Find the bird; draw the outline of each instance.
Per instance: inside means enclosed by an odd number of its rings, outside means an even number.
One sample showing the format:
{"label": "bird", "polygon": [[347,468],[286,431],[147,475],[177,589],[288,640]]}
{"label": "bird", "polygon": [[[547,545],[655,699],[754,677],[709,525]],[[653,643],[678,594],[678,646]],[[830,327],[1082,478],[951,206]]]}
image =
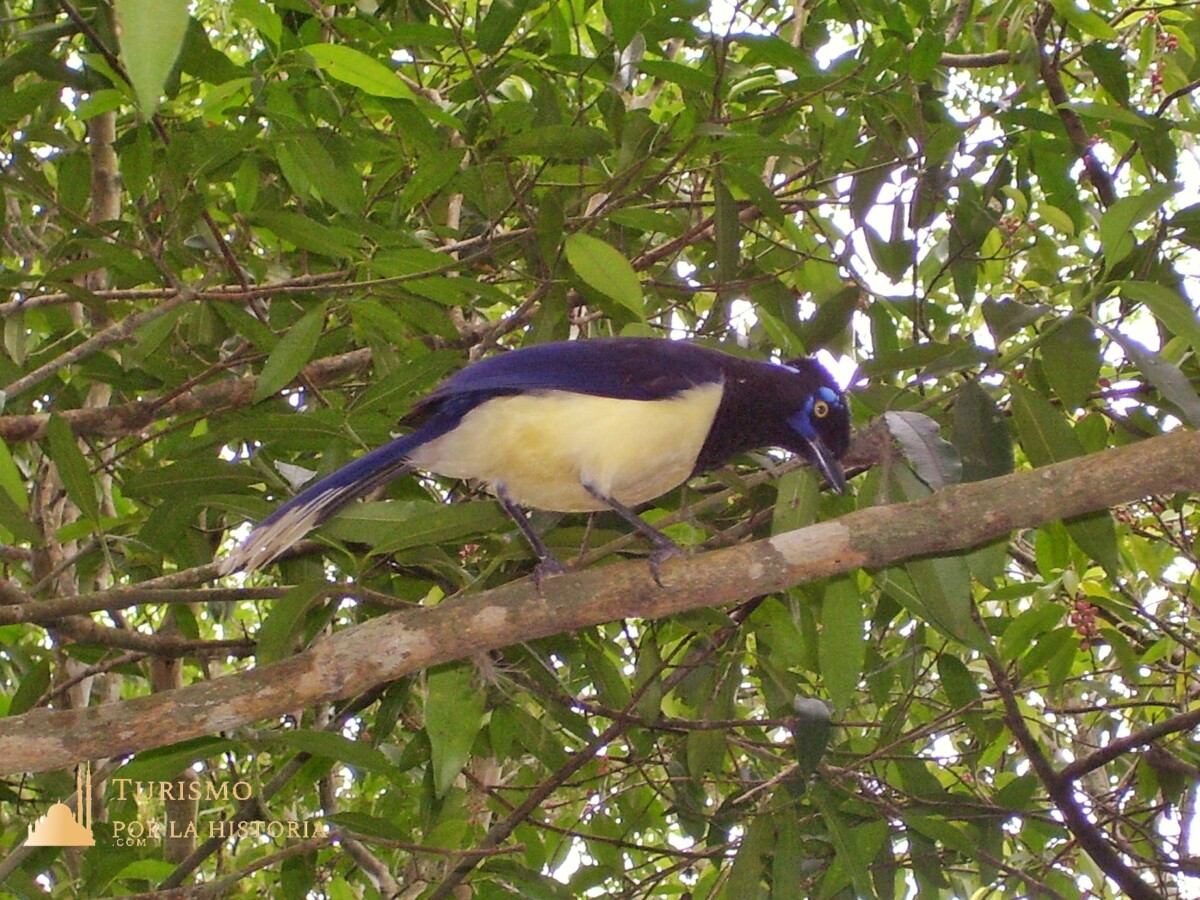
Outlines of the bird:
{"label": "bird", "polygon": [[486,357],[459,370],[415,403],[401,423],[414,428],[307,487],[267,516],[220,564],[221,574],[260,569],[348,503],[413,470],[484,483],[517,525],[540,560],[534,577],[564,571],[527,519],[525,507],[565,513],[612,510],[654,544],[653,564],[681,552],[670,538],[643,520],[633,508],[668,492],[696,474],[718,468],[738,453],[771,446],[803,457],[838,494],[848,487],[840,461],[851,439],[847,398],[829,372],[810,356],[779,363],[744,358],[694,342],[652,337],[605,337],[536,344]]}

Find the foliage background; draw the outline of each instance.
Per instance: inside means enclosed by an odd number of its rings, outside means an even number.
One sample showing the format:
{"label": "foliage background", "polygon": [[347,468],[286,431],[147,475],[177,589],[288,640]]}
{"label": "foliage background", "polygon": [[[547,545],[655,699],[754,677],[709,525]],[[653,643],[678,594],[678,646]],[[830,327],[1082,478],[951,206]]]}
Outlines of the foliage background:
{"label": "foliage background", "polygon": [[[669,526],[680,541],[710,547],[1149,437],[1200,422],[1195,305],[1197,20],[1194,3],[890,1],[711,4],[695,0],[362,0],[358,3],[11,0],[0,7],[0,190],[3,194],[0,521],[4,573],[0,713],[112,703],[276,661],[302,645],[390,609],[486,589],[528,574],[532,562],[493,502],[470,486],[404,479],[262,575],[215,580],[210,562],[235,529],[289,495],[298,466],[324,473],[386,439],[414,399],[463,362],[504,348],[580,334],[683,335],[760,355],[828,352],[853,382],[855,491],[825,497],[811,475],[763,454],[660,499],[651,518],[707,501]],[[201,840],[120,843],[99,823],[96,849],[21,848],[26,824],[72,790],[69,771],[0,781],[4,889],[15,895],[197,894],[319,896],[515,896],[1035,897],[1200,895],[1195,845],[1197,512],[1191,497],[1164,495],[951,557],[920,557],[900,566],[797,587],[741,606],[652,622],[637,618],[517,647],[255,725],[100,763],[106,776],[255,785],[253,803],[202,800],[198,809],[98,792],[97,820],[195,823]],[[638,554],[617,520],[536,515],[552,546],[571,558],[582,546]],[[229,818],[321,822],[307,840],[204,840],[210,823]],[[52,598],[63,614],[36,626],[21,616]],[[1072,803],[1085,823],[1063,825]]]}

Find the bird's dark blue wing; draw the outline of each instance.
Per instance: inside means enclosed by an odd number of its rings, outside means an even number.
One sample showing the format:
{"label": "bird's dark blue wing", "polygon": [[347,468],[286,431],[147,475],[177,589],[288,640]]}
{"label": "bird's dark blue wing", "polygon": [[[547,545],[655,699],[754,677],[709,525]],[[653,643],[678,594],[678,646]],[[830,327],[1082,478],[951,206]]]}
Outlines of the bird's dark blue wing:
{"label": "bird's dark blue wing", "polygon": [[418,414],[443,405],[460,406],[465,402],[468,408],[492,396],[547,390],[559,390],[621,399],[656,400],[668,398],[694,386],[723,381],[725,355],[694,344],[651,338],[622,338],[556,342],[533,346],[488,357],[459,371],[422,400],[413,411]]}

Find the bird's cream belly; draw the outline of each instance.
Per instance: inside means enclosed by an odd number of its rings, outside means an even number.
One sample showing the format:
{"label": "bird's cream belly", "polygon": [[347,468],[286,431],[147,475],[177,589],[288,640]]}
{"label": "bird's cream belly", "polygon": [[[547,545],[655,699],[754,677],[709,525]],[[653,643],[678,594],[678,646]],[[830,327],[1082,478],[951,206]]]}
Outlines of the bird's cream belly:
{"label": "bird's cream belly", "polygon": [[410,458],[415,466],[450,477],[475,479],[503,487],[521,505],[562,512],[601,510],[607,508],[584,488],[584,484],[626,505],[635,505],[659,496],[686,480],[692,471],[721,401],[721,384],[698,386],[666,400],[635,401],[554,391],[495,398],[468,413],[455,430],[418,448]]}

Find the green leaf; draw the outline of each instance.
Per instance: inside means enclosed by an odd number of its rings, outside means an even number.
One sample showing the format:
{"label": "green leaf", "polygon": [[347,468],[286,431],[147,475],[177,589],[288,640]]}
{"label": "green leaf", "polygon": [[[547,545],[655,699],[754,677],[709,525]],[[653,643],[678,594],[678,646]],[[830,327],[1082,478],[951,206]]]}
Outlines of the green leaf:
{"label": "green leaf", "polygon": [[352,416],[387,411],[394,415],[408,409],[415,394],[426,391],[439,379],[461,362],[461,354],[457,351],[446,350],[408,359],[384,377],[376,380],[361,394],[356,398],[351,409]]}
{"label": "green leaf", "polygon": [[100,519],[100,511],[95,485],[90,472],[90,468],[80,449],[69,424],[61,417],[52,414],[46,428],[50,455],[54,462],[68,495],[83,515],[95,523]]}
{"label": "green leaf", "polygon": [[832,732],[832,718],[828,707],[825,702],[815,698],[798,696],[793,698],[793,708],[796,714],[792,730],[796,753],[799,773],[805,780],[816,773],[818,765],[825,755]]}
{"label": "green leaf", "polygon": [[[1032,648],[1023,656],[1021,674],[1028,676],[1047,666],[1047,673],[1053,676],[1056,670],[1060,672],[1065,668],[1060,661],[1065,657],[1069,661],[1064,665],[1067,672],[1071,668],[1069,660],[1073,657],[1077,638],[1073,627],[1060,627],[1038,636]],[[1052,686],[1057,690],[1061,685],[1061,678],[1057,682],[1052,678]]]}
{"label": "green leaf", "polygon": [[475,668],[460,662],[431,668],[427,674],[427,691],[425,705],[425,728],[430,741],[432,756],[431,762],[435,796],[442,797],[457,778],[470,755],[470,751],[482,724],[485,701],[484,692],[479,685]]}
{"label": "green leaf", "polygon": [[1022,447],[1033,466],[1040,467],[1073,458],[1083,454],[1083,448],[1065,416],[1041,396],[1017,384],[1011,387],[1013,402],[1013,415]]}
{"label": "green leaf", "polygon": [[281,18],[270,5],[262,0],[233,0],[232,8],[234,15],[250,23],[255,29],[278,48],[282,38],[283,27]]}
{"label": "green leaf", "polygon": [[114,880],[139,880],[158,881],[170,875],[175,869],[175,864],[159,859],[138,859],[122,867],[114,876]]}
{"label": "green leaf", "polygon": [[178,501],[185,498],[209,497],[223,493],[235,493],[252,484],[262,481],[262,476],[245,467],[235,465],[216,459],[194,459],[158,468],[136,471],[127,476],[122,486],[125,494],[132,497],[160,497]]}
{"label": "green leaf", "polygon": [[415,502],[385,502],[356,504],[333,519],[324,529],[326,533],[340,540],[364,543],[371,546],[374,554],[387,555],[413,548],[466,540],[505,529],[511,524],[496,503],[484,501],[446,504]]}
{"label": "green leaf", "polygon": [[1008,624],[1000,638],[999,645],[999,653],[1002,660],[1015,661],[1029,651],[1038,637],[1053,630],[1063,616],[1064,609],[1057,605],[1049,604],[1036,606],[1023,612]]}
{"label": "green leaf", "polygon": [[1085,35],[1107,41],[1116,41],[1119,36],[1115,29],[1110,25],[1099,15],[1089,9],[1085,9],[1076,4],[1075,0],[1051,0],[1057,14],[1077,28]]}
{"label": "green leaf", "polygon": [[741,228],[737,205],[724,181],[724,167],[719,170],[712,187],[714,196],[714,240],[716,247],[716,274],[718,285],[725,285],[735,279],[741,243]]}
{"label": "green leaf", "polygon": [[616,209],[607,216],[607,221],[646,233],[657,233],[670,234],[676,225],[675,221],[669,214],[648,209],[634,208]]}
{"label": "green leaf", "polygon": [[726,747],[726,736],[724,732],[716,729],[696,729],[688,732],[686,739],[686,757],[688,774],[694,779],[700,780],[709,774],[718,774],[722,771]]}
{"label": "green leaf", "polygon": [[[907,609],[956,640],[976,648],[986,647],[987,639],[973,620],[969,570],[964,555],[914,559],[898,569],[886,569],[885,588]],[[932,491],[906,466],[894,465],[887,468],[882,487],[889,502],[908,502],[928,496]]]}
{"label": "green leaf", "polygon": [[843,714],[849,709],[862,674],[865,651],[863,600],[853,576],[843,576],[830,581],[825,590],[822,606],[821,627],[818,649],[823,682],[837,711]]}
{"label": "green leaf", "polygon": [[282,168],[286,157],[290,164],[290,168],[307,184],[307,193],[314,194],[345,215],[353,216],[359,213],[365,201],[360,178],[355,167],[338,164],[317,134],[307,132],[298,132],[281,141],[278,148],[278,157]]}
{"label": "green leaf", "polygon": [[1131,128],[1146,130],[1152,129],[1154,120],[1148,117],[1111,104],[1100,102],[1071,102],[1065,106],[1083,117],[1095,120],[1098,126],[1107,129],[1120,124]]}
{"label": "green leaf", "polygon": [[259,375],[254,394],[253,402],[257,403],[281,390],[293,381],[306,364],[310,361],[324,327],[326,314],[326,303],[321,303],[308,312],[293,326],[284,335],[268,357]]}
{"label": "green leaf", "polygon": [[14,461],[6,443],[0,441],[0,487],[22,512],[27,512],[29,508],[29,501],[26,481]]}
{"label": "green leaf", "polygon": [[12,695],[8,710],[8,715],[18,715],[32,709],[50,687],[50,660],[42,659],[30,668],[24,675],[15,691]]}
{"label": "green leaf", "polygon": [[992,800],[993,805],[999,808],[1013,811],[1018,813],[1031,811],[1034,807],[1032,801],[1034,796],[1041,785],[1037,777],[1032,774],[1016,776],[994,794]]}
{"label": "green leaf", "polygon": [[225,753],[239,753],[245,750],[245,743],[222,738],[204,736],[141,752],[114,772],[114,777],[134,781],[168,781],[176,777],[181,770],[199,761]]}
{"label": "green leaf", "polygon": [[1067,409],[1075,409],[1083,406],[1096,387],[1101,365],[1100,344],[1094,324],[1084,316],[1073,316],[1059,327],[1049,331],[1042,345],[1041,356],[1042,366],[1048,381]]}
{"label": "green leaf", "polygon": [[1046,305],[1021,303],[1007,298],[997,301],[989,299],[983,301],[982,306],[983,317],[996,342],[1000,343],[1036,322],[1051,310]]}
{"label": "green leaf", "polygon": [[1126,335],[1105,326],[1104,331],[1120,345],[1130,359],[1163,396],[1176,407],[1184,421],[1192,428],[1200,428],[1200,398],[1188,378],[1175,366]]}
{"label": "green leaf", "polygon": [[654,11],[649,0],[604,0],[603,7],[612,27],[614,40],[619,48],[625,48],[636,33],[637,33],[651,21]]}
{"label": "green leaf", "polygon": [[1155,317],[1170,332],[1185,339],[1195,351],[1200,351],[1200,317],[1187,298],[1178,290],[1156,282],[1122,281],[1115,284],[1122,296],[1147,305]]}
{"label": "green leaf", "polygon": [[980,699],[980,693],[976,677],[972,675],[966,665],[959,658],[943,652],[938,657],[937,664],[940,683],[949,701],[957,708],[967,707]]}
{"label": "green leaf", "polygon": [[464,161],[465,151],[460,148],[423,154],[419,159],[416,170],[406,182],[398,200],[398,207],[405,211],[410,210],[443,188],[458,174]]}
{"label": "green leaf", "polygon": [[[823,300],[818,307],[815,315],[795,328],[807,352],[811,353],[821,348],[830,346],[835,355],[840,352],[837,348],[845,339],[850,332],[851,324],[860,309],[861,301],[861,293],[857,287],[848,287]],[[766,311],[759,310],[760,318]]]}
{"label": "green leaf", "polygon": [[777,837],[771,864],[771,896],[775,898],[800,898],[807,895],[808,879],[806,868],[809,861],[805,838],[805,830],[798,816],[788,810],[775,817],[776,833]]}
{"label": "green leaf", "polygon": [[479,51],[486,54],[492,54],[498,52],[515,29],[528,6],[527,0],[491,0],[476,31],[475,44]]}
{"label": "green leaf", "polygon": [[319,68],[332,78],[355,87],[372,96],[400,99],[415,99],[412,91],[400,78],[397,72],[378,60],[343,44],[316,43],[303,47]]}
{"label": "green leaf", "polygon": [[329,586],[324,580],[314,580],[297,585],[281,597],[273,601],[270,611],[257,633],[257,647],[256,662],[259,667],[292,655],[296,649],[296,639],[305,622],[307,612]]}
{"label": "green leaf", "polygon": [[[1063,414],[1042,397],[1022,387],[1014,386],[1012,390],[1014,417],[1023,448],[1032,465],[1039,467],[1083,455],[1084,447]],[[1112,575],[1120,569],[1115,529],[1107,510],[1096,513],[1067,520],[1065,524],[1071,537],[1082,550],[1098,562]]]}
{"label": "green leaf", "polygon": [[588,674],[593,683],[602,702],[610,708],[623,709],[628,705],[631,699],[631,688],[609,644],[598,640],[594,636],[594,632],[588,632],[583,635],[582,643]]}
{"label": "green leaf", "polygon": [[900,238],[885,239],[872,226],[866,226],[861,233],[866,239],[869,253],[876,266],[894,283],[899,282],[913,265],[915,254],[915,245],[913,241]]}
{"label": "green leaf", "polygon": [[326,821],[338,827],[359,835],[382,838],[386,840],[408,840],[412,834],[406,829],[401,828],[389,820],[360,812],[342,812],[326,817]]}
{"label": "green leaf", "polygon": [[644,317],[644,303],[641,285],[634,270],[626,258],[614,248],[600,239],[577,233],[569,236],[566,241],[566,254],[569,264],[586,284],[600,293],[618,302],[640,317]]}
{"label": "green leaf", "polygon": [[[406,277],[443,271],[455,265],[455,260],[446,254],[422,248],[390,248],[381,250],[372,257],[371,264],[373,271],[386,277]],[[462,302],[462,295],[457,293],[450,301]],[[408,285],[411,289],[416,285]]]}
{"label": "green leaf", "polygon": [[1081,49],[1083,60],[1093,72],[1104,89],[1119,103],[1124,106],[1128,105],[1130,99],[1128,69],[1125,60],[1125,51],[1121,48],[1107,46],[1098,42],[1086,42]]}
{"label": "green leaf", "polygon": [[985,389],[973,380],[962,385],[955,400],[953,430],[954,443],[958,450],[962,465],[962,481],[967,482],[982,480],[1010,473],[1014,468],[1013,440],[999,407]]}
{"label": "green leaf", "polygon": [[[837,803],[836,795],[824,784],[818,782],[812,794],[814,803],[827,827],[829,838],[835,852],[835,858],[849,875],[854,886],[854,896],[865,899],[877,897],[870,876],[870,859],[865,856],[857,840],[855,831],[847,822]],[[754,893],[727,896],[754,896]]]}
{"label": "green leaf", "polygon": [[606,132],[592,126],[556,125],[543,125],[526,129],[505,139],[500,145],[499,151],[510,156],[530,155],[565,160],[575,160],[586,159],[607,152],[613,146]]}
{"label": "green leaf", "polygon": [[750,821],[741,840],[724,889],[720,896],[732,898],[756,898],[762,895],[760,886],[766,867],[767,860],[772,856],[775,845],[774,831],[768,816],[757,816]]}
{"label": "green leaf", "polygon": [[309,754],[336,760],[363,770],[387,773],[394,772],[394,766],[382,752],[365,742],[352,740],[339,733],[301,729],[293,731],[282,730],[269,732],[268,741],[280,743]]}
{"label": "green leaf", "polygon": [[187,0],[115,0],[114,9],[117,20],[121,59],[144,115],[149,116],[157,109],[164,86],[183,45],[189,20]]}
{"label": "green leaf", "polygon": [[664,690],[662,675],[662,658],[654,632],[650,631],[639,644],[632,683],[633,692],[639,694],[635,707],[637,714],[647,721],[653,721],[661,715]]}
{"label": "green leaf", "polygon": [[[279,867],[278,889],[283,896],[298,897],[309,897],[316,882],[316,850],[306,854],[289,857],[283,860]],[[330,895],[335,897],[335,891],[331,890]]]}
{"label": "green leaf", "polygon": [[935,420],[923,414],[910,411],[887,411],[883,417],[888,431],[899,446],[904,457],[921,479],[934,490],[962,481],[962,463],[954,446],[941,437],[939,425]]}
{"label": "green leaf", "polygon": [[811,467],[806,466],[787,473],[776,481],[777,498],[774,508],[772,522],[772,534],[779,534],[809,525],[816,521],[817,510],[820,494],[820,482]]}
{"label": "green leaf", "polygon": [[676,84],[685,89],[702,94],[711,93],[716,85],[716,77],[712,72],[708,72],[676,62],[656,59],[644,59],[638,62],[638,67],[641,72],[658,79]]}
{"label": "green leaf", "polygon": [[36,527],[30,522],[27,512],[22,510],[11,498],[6,491],[0,491],[0,526],[8,530],[16,541],[39,546],[42,540],[42,536]]}
{"label": "green leaf", "polygon": [[963,556],[946,556],[912,560],[904,565],[924,606],[928,611],[928,621],[959,642],[978,649],[987,646],[987,639],[972,618],[973,603],[970,588],[970,575],[966,560]]}
{"label": "green leaf", "polygon": [[1102,214],[1098,230],[1106,264],[1111,268],[1132,251],[1135,241],[1133,233],[1135,226],[1162,208],[1164,203],[1177,192],[1174,184],[1157,184],[1151,186],[1141,193],[1118,200]]}
{"label": "green leaf", "polygon": [[291,243],[297,247],[327,257],[337,259],[354,255],[361,245],[362,236],[348,229],[325,225],[301,214],[283,211],[256,212],[253,219],[254,224],[263,226],[282,239]]}

